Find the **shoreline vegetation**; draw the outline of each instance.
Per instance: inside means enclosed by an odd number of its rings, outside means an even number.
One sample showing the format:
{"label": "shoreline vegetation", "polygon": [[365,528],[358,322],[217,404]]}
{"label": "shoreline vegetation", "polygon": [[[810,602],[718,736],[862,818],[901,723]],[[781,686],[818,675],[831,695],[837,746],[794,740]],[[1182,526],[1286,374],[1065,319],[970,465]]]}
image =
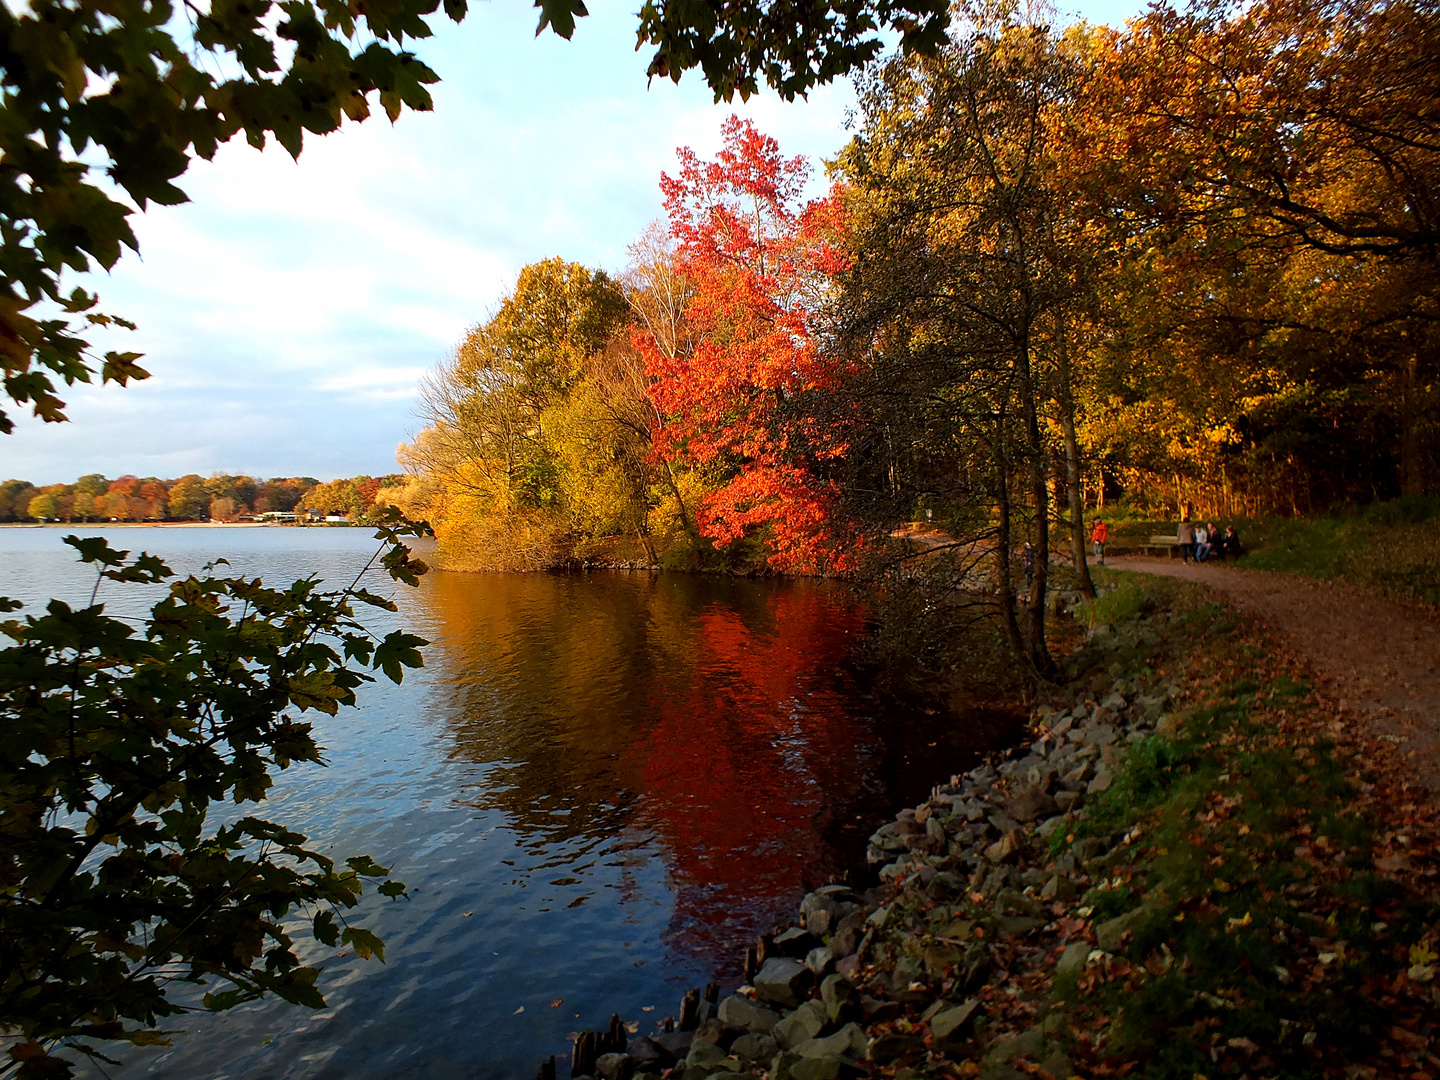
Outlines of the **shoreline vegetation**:
{"label": "shoreline vegetation", "polygon": [[[618,1016],[605,1031],[580,1033],[572,1052],[571,1075],[619,1080],[764,1076],[772,1080],[832,1080],[857,1076],[919,1078],[1315,1076],[1362,1080],[1433,1075],[1440,937],[1431,850],[1435,812],[1395,751],[1314,689],[1286,651],[1197,585],[1102,569],[1099,599],[1065,598],[1085,636],[1032,706],[1028,741],[946,784],[872,834],[868,858],[879,882],[867,890],[836,883],[805,896],[794,924],[763,935],[746,957],[747,984],[730,993],[692,991],[657,1031],[636,1038]],[[553,1059],[540,1067],[541,1079],[559,1074]]]}

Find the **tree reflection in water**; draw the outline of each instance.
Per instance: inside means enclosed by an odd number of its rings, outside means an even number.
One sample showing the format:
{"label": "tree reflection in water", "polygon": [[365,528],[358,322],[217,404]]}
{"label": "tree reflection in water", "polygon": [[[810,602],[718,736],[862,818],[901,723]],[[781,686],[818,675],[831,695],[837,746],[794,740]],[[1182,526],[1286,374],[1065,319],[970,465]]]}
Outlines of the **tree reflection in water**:
{"label": "tree reflection in water", "polygon": [[666,948],[702,962],[737,961],[744,945],[790,911],[801,893],[863,863],[864,839],[881,819],[1010,734],[1008,717],[932,718],[866,691],[847,662],[864,613],[844,586],[810,581],[757,581],[672,575],[593,573],[577,575],[440,575],[423,593],[441,637],[431,655],[449,687],[448,722],[456,758],[485,766],[462,798],[480,808],[501,810],[537,862],[530,870],[559,871],[556,886],[578,885],[571,906],[586,902],[585,875],[598,858],[621,867],[622,902],[633,880],[622,867],[659,848],[673,898]]}

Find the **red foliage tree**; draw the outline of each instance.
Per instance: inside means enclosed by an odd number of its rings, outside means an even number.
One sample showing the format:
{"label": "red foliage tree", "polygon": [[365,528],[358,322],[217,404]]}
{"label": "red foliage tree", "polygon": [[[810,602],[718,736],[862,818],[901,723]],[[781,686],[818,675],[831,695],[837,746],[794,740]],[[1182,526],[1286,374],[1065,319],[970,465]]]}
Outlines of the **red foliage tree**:
{"label": "red foliage tree", "polygon": [[678,356],[662,348],[653,335],[637,330],[636,343],[646,358],[652,399],[668,421],[653,434],[657,454],[717,472],[726,479],[701,506],[696,522],[707,536],[724,545],[767,525],[771,565],[790,570],[843,569],[847,562],[836,507],[839,490],[824,475],[824,462],[845,452],[844,432],[807,414],[802,403],[810,394],[832,388],[843,375],[842,365],[818,346],[813,323],[827,284],[843,267],[841,203],[836,192],[802,206],[800,199],[810,169],[803,158],[782,158],[777,143],[734,115],[723,126],[725,145],[714,161],[702,161],[688,148],[679,151],[681,169],[675,177],[662,174],[661,185],[679,267],[695,286],[686,312],[695,345]]}

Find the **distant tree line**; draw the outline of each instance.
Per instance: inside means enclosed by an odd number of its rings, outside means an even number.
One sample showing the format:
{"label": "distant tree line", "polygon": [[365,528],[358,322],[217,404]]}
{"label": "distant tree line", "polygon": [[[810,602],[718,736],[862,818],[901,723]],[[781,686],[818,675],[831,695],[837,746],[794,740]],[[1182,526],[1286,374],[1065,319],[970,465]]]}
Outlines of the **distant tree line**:
{"label": "distant tree line", "polygon": [[313,512],[348,517],[356,521],[367,520],[385,500],[384,492],[405,480],[399,475],[372,477],[364,475],[324,482],[312,477],[273,477],[265,481],[247,475],[214,474],[206,478],[194,473],[173,479],[124,475],[112,480],[100,474],[87,474],[73,482],[38,486],[17,478],[0,483],[0,522],[51,521],[74,523],[101,522],[234,521],[248,519],[269,512]]}

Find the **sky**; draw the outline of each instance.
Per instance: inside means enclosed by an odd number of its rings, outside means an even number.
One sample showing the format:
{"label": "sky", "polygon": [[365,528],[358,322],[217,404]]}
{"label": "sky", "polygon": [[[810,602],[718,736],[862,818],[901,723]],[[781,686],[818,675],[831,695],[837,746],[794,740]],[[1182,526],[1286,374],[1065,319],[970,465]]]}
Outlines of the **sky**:
{"label": "sky", "polygon": [[[481,0],[459,27],[444,20],[414,49],[440,76],[433,113],[405,112],[394,126],[382,114],[308,143],[297,163],[275,144],[260,152],[235,139],[209,162],[197,161],[179,182],[192,201],[132,216],[141,253],[127,253],[113,271],[84,282],[101,295],[101,309],[139,324],[102,345],[139,351],[152,378],[123,388],[78,385],[65,393],[70,423],[47,424],[19,415],[14,434],[0,437],[0,475],[46,485],[90,473],[172,476],[218,472],[329,478],[396,472],[395,448],[423,426],[416,413],[418,383],[503,299],[524,265],[553,255],[615,272],[625,268],[627,245],[661,214],[658,175],[674,168],[676,147],[714,155],[723,119],[736,112],[778,140],[784,153],[821,162],[843,146],[854,89],[841,81],[790,104],[767,92],[745,103],[717,104],[698,74],[646,84],[647,54],[634,51],[636,21],[628,6],[597,0],[570,42],[535,31],[536,12],[523,0]],[[1139,0],[1062,0],[1061,11],[1117,25],[1140,9]]]}

